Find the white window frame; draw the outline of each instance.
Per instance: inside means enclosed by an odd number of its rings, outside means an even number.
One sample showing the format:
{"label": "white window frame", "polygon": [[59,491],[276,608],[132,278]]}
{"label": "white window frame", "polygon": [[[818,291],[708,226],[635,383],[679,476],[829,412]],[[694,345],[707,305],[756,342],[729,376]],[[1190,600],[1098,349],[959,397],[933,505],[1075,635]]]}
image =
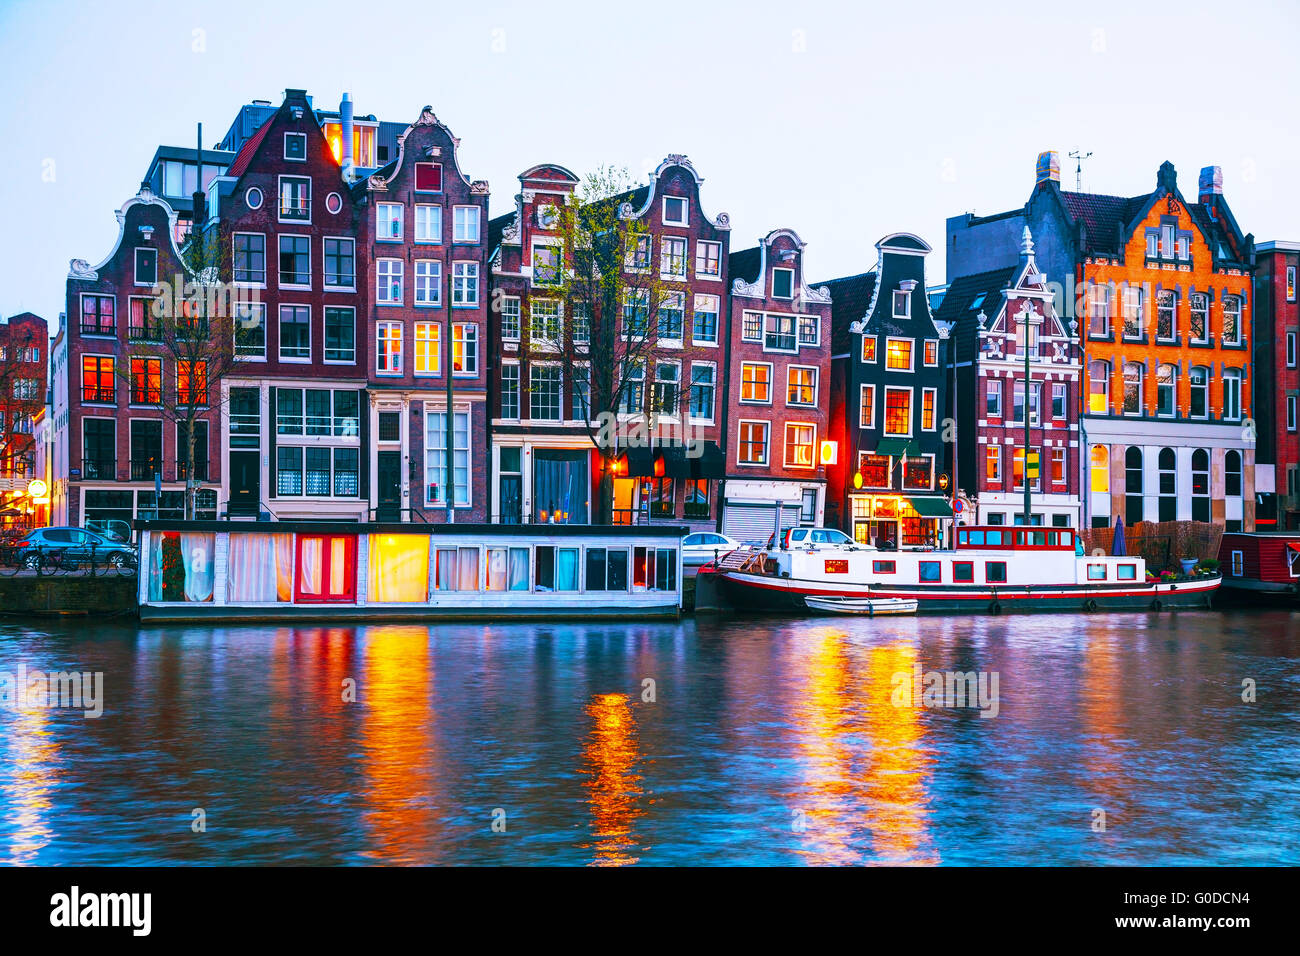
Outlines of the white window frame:
{"label": "white window frame", "polygon": [[[909,319],[911,315],[911,304],[912,292],[900,289],[892,290],[891,307],[891,315],[895,318]],[[902,312],[899,311],[899,306],[900,300],[902,303]]]}
{"label": "white window frame", "polygon": [[[232,280],[238,287],[267,289],[267,284],[269,252],[266,233],[240,231],[232,233],[231,240],[231,272],[232,278],[234,273],[235,251],[235,240],[242,236],[260,236],[263,241],[263,266],[261,272],[262,278],[260,282],[249,280]],[[277,277],[278,275],[278,258],[277,260]]]}
{"label": "white window frame", "polygon": [[[715,293],[696,293],[693,298],[693,306],[691,314],[691,341],[693,345],[702,347],[715,348],[719,347],[721,317],[722,297]],[[702,312],[706,313],[710,310],[702,310],[699,303],[703,300],[712,300],[714,307],[712,312],[714,318],[712,339],[695,337],[695,314]]]}
{"label": "white window frame", "polygon": [[[404,325],[401,321],[381,320],[376,323],[376,358],[375,375],[389,377],[395,376],[399,377],[403,375],[403,357],[404,346],[403,339]],[[387,367],[383,366],[384,350],[382,346],[385,341],[396,343],[396,347],[393,366]]]}
{"label": "white window frame", "polygon": [[[881,424],[882,435],[889,437],[912,437],[914,433],[914,427],[913,420],[915,416],[916,409],[914,401],[914,388],[910,386],[902,386],[884,385],[883,390],[883,400],[881,410],[882,415]],[[894,432],[889,430],[888,399],[890,392],[906,392],[908,396],[907,432]]]}
{"label": "white window frame", "polygon": [[[478,205],[462,205],[453,205],[453,235],[452,244],[457,245],[476,245],[481,242],[482,212]],[[461,213],[466,213],[466,236],[461,235]],[[468,227],[472,224],[474,234],[470,238]],[[473,216],[467,215],[472,211]]]}
{"label": "white window frame", "polygon": [[[263,362],[267,360],[267,349],[268,333],[267,314],[268,308],[266,302],[243,303],[241,307],[249,309],[251,314],[260,309],[261,315],[261,322],[263,333],[263,340],[260,354],[250,353],[240,353],[237,347],[232,342],[232,356],[235,361]],[[234,319],[236,323],[242,320],[237,314]]]}
{"label": "white window frame", "polygon": [[[764,420],[740,419],[738,421],[736,448],[737,452],[737,459],[736,463],[738,467],[768,467],[771,457],[771,432],[772,422]],[[763,444],[764,450],[764,456],[762,461],[748,461],[740,459],[740,453],[744,443],[741,438],[744,425],[757,425],[762,427],[764,438]]]}
{"label": "white window frame", "polygon": [[[664,196],[661,201],[661,221],[663,225],[680,226],[684,227],[689,225],[690,215],[690,201],[688,197]],[[670,219],[668,212],[670,202],[678,202],[682,203],[683,216],[681,220]]]}
{"label": "white window frame", "polygon": [[[404,241],[404,203],[385,201],[375,203],[375,230],[376,242],[383,243],[400,243]],[[381,226],[394,222],[391,216],[383,213],[384,208],[396,208],[398,211],[396,220],[397,230],[397,235],[385,235],[385,229]]]}
{"label": "white window frame", "polygon": [[1287,432],[1293,432],[1297,431],[1297,396],[1293,395],[1287,395],[1286,400]]}
{"label": "white window frame", "polygon": [[[285,131],[283,139],[283,157],[284,161],[306,163],[307,159],[307,138],[305,133],[299,132]],[[302,157],[293,157],[289,155],[289,143],[291,138],[302,141]]]}
{"label": "white window frame", "polygon": [[[312,306],[308,303],[281,302],[277,304],[277,360],[282,363],[289,364],[311,364],[313,350],[312,321]],[[281,313],[284,308],[305,309],[307,313],[307,321],[306,325],[308,333],[307,344],[307,357],[286,357],[283,353],[282,320]]]}
{"label": "white window frame", "polygon": [[[712,424],[716,421],[719,395],[718,370],[718,363],[711,361],[693,361],[689,367],[691,379],[686,385],[687,391],[685,405],[687,417],[690,423]],[[695,386],[694,377],[694,371],[697,367],[710,369],[712,373],[712,382],[711,386],[713,395],[711,405],[713,413],[708,419],[694,416],[691,394]]]}
{"label": "white window frame", "polygon": [[[914,372],[916,368],[915,360],[916,356],[916,340],[903,336],[886,336],[885,349],[886,360],[883,368],[890,372]],[[910,364],[905,368],[889,365],[889,346],[890,342],[905,342],[909,344],[908,356]]]}
{"label": "white window frame", "polygon": [[[437,259],[418,259],[414,261],[413,284],[413,305],[417,308],[440,308],[442,304],[442,261]],[[432,290],[433,294],[432,298],[424,301],[420,300],[421,284],[421,278],[425,279],[426,291]],[[422,277],[420,273],[421,266],[426,267],[426,275]]]}
{"label": "white window frame", "polygon": [[[453,260],[451,308],[456,309],[478,309],[480,301],[480,283],[481,277],[479,263],[473,260]],[[472,290],[473,296],[472,301],[467,300],[458,304],[456,300],[456,284],[458,280],[457,272],[461,267],[465,268],[466,275],[462,278],[467,284],[469,280],[468,274],[472,269],[473,277],[472,289],[468,284],[464,287],[467,292]]]}
{"label": "white window frame", "polygon": [[[295,174],[279,174],[277,178],[277,222],[293,225],[299,227],[312,225],[312,204],[314,185],[311,177]],[[306,204],[307,212],[306,218],[284,218],[283,213],[283,183],[284,179],[299,180],[306,180],[307,184]]]}
{"label": "white window frame", "polygon": [[[327,235],[322,237],[322,274],[323,290],[333,292],[355,293],[357,289],[357,265],[358,261],[355,238],[351,237]],[[352,246],[352,258],[353,268],[351,285],[331,285],[328,280],[329,278],[326,267],[328,260],[326,253],[326,242],[346,242]]]}
{"label": "white window frame", "polygon": [[[565,421],[564,400],[565,396],[563,366],[559,361],[529,362],[529,413],[528,420],[553,424]],[[555,400],[555,417],[533,417],[534,396],[544,394],[536,390],[535,386],[538,382],[536,375],[544,370],[554,370]],[[520,413],[522,417],[522,407]]]}
{"label": "white window frame", "polygon": [[[501,300],[502,306],[500,314],[502,315],[501,330],[501,337],[503,341],[514,342],[519,342],[522,334],[522,299],[518,296],[503,296]],[[507,314],[506,305],[510,304],[514,307],[511,314],[514,321],[513,331],[507,329],[504,319]]]}
{"label": "white window frame", "polygon": [[502,379],[501,394],[504,399],[505,392],[505,369],[514,369],[514,376],[513,380],[515,415],[505,415],[504,402],[500,404],[501,420],[515,422],[521,421],[522,411],[522,383],[521,366],[519,360],[503,360],[502,365]]}
{"label": "white window frame", "polygon": [[[404,270],[405,260],[400,258],[384,257],[377,257],[376,262],[376,304],[380,306],[394,306],[401,307],[404,303],[404,283],[405,275]],[[394,299],[386,294],[392,290],[394,278],[398,293]],[[385,284],[385,277],[390,281]],[[387,265],[388,269],[380,269]]]}
{"label": "white window frame", "polygon": [[327,312],[331,310],[339,310],[349,312],[352,317],[352,357],[348,359],[327,358],[327,340],[323,338],[322,347],[322,360],[324,364],[338,366],[357,365],[357,333],[356,308],[352,306],[347,306],[327,304],[322,307],[322,331],[323,337],[327,328],[328,317]]}
{"label": "white window frame", "polygon": [[[939,418],[939,410],[937,402],[937,388],[933,387],[924,387],[921,389],[922,395],[922,402],[919,412],[921,419],[921,431],[934,432],[938,430]],[[925,409],[925,401],[927,396],[931,396],[932,406],[932,413],[933,423],[927,428],[924,423]],[[1040,411],[1040,422],[1041,420],[1041,409]]]}
{"label": "white window frame", "polygon": [[[452,322],[451,334],[452,338],[452,377],[457,378],[478,378],[482,360],[481,351],[482,344],[478,332],[478,323],[471,321]],[[472,371],[454,371],[454,358],[457,329],[474,331],[472,336],[466,334],[462,336],[462,343],[466,344],[472,339],[475,346],[474,351],[474,367]],[[467,348],[464,354],[468,356]]]}
{"label": "white window frame", "polygon": [[[276,233],[277,243],[277,289],[285,289],[297,291],[311,291],[312,285],[313,265],[312,261],[313,253],[310,235],[291,233]],[[306,239],[307,259],[306,274],[308,278],[308,282],[304,284],[300,283],[286,283],[281,281],[281,273],[279,264],[281,260],[282,252],[281,241],[285,239]]]}
{"label": "white window frame", "polygon": [[[875,384],[860,384],[860,390],[858,408],[859,428],[874,428],[877,414],[876,389]],[[871,395],[871,417],[867,420],[862,419],[862,397],[868,393]]]}
{"label": "white window frame", "polygon": [[[684,237],[666,235],[660,237],[660,256],[659,271],[661,278],[676,281],[685,281],[688,275],[689,240]],[[670,266],[673,255],[669,250],[671,243],[674,247],[679,244],[681,251],[679,259],[680,271],[670,271]]]}
{"label": "white window frame", "polygon": [[[940,364],[940,348],[938,339],[922,339],[922,346],[923,349],[922,354],[924,367],[938,368]],[[930,362],[926,357],[931,345],[934,347],[935,362]]]}
{"label": "white window frame", "polygon": [[[818,406],[820,383],[819,366],[792,364],[787,366],[786,407],[813,408]],[[790,402],[790,392],[792,385],[791,376],[796,370],[811,372],[812,401],[808,402]],[[805,388],[801,384],[798,388]]]}
{"label": "white window frame", "polygon": [[[721,281],[721,260],[722,242],[701,239],[696,241],[695,276],[698,280]],[[702,257],[700,253],[709,248],[716,250],[717,267],[715,271],[702,271],[700,266],[702,259],[707,262],[707,257]]]}
{"label": "white window frame", "polygon": [[[415,321],[413,331],[413,376],[418,378],[441,377],[442,373],[441,363],[443,350],[441,332],[443,323],[428,319]],[[420,364],[420,343],[427,344],[426,354],[432,359],[433,368],[421,369]],[[422,336],[422,330],[431,333]]]}
{"label": "white window frame", "polygon": [[[746,405],[773,406],[772,394],[774,387],[774,364],[769,362],[741,361],[740,378],[739,404]],[[765,367],[768,372],[767,382],[768,386],[768,400],[748,399],[743,397],[745,384],[745,366]]]}
{"label": "white window frame", "polygon": [[[441,245],[443,233],[443,205],[435,203],[415,203],[414,208],[413,243],[421,245]],[[421,233],[421,215],[423,211],[427,216],[436,214],[437,222],[436,232],[432,230],[422,238]]]}
{"label": "white window frame", "polygon": [[[791,469],[814,470],[817,466],[817,427],[815,423],[802,421],[785,421],[783,432],[783,467]],[[789,451],[791,447],[790,438],[790,428],[806,428],[811,429],[812,435],[809,451],[810,463],[805,465],[790,462]]]}
{"label": "white window frame", "polygon": [[[797,296],[798,290],[795,281],[795,270],[791,268],[774,268],[772,272],[772,298],[784,301],[793,301]],[[790,288],[790,293],[788,296],[777,293],[776,278],[777,274],[785,274],[789,276]]]}

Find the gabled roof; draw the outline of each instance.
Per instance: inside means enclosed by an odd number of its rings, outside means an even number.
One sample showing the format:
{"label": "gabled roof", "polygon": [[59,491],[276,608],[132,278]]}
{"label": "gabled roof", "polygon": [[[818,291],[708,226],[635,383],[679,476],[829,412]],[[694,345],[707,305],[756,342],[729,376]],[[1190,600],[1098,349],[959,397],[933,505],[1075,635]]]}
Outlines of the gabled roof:
{"label": "gabled roof", "polygon": [[985,272],[958,277],[952,281],[936,314],[936,321],[955,323],[953,335],[957,342],[957,361],[965,361],[970,358],[972,337],[969,333],[979,329],[978,315],[983,311],[989,328],[1004,304],[1003,291],[1015,278],[1021,268],[1020,264]]}
{"label": "gabled roof", "polygon": [[489,259],[495,256],[496,250],[500,247],[504,233],[507,227],[515,221],[518,215],[516,210],[489,220],[487,233],[488,237],[487,248]]}
{"label": "gabled roof", "polygon": [[243,175],[269,131],[272,124],[272,118],[268,118],[244,144],[235,157],[226,171],[226,175],[235,178]]}
{"label": "gabled roof", "polygon": [[1060,194],[1067,211],[1075,222],[1084,224],[1086,233],[1085,253],[1101,252],[1118,254],[1121,241],[1121,230],[1125,229],[1147,204],[1151,197],[1151,192],[1135,197],[1119,197],[1100,194],[1069,192],[1061,189]]}
{"label": "gabled roof", "polygon": [[730,253],[728,257],[728,275],[732,280],[740,279],[748,283],[755,282],[759,277],[762,259],[762,251],[760,247],[756,246],[751,248]]}
{"label": "gabled roof", "polygon": [[849,352],[851,345],[850,325],[866,317],[873,301],[877,278],[877,272],[873,270],[862,274],[810,284],[815,287],[826,286],[829,290],[832,300],[832,333],[831,338],[832,356]]}

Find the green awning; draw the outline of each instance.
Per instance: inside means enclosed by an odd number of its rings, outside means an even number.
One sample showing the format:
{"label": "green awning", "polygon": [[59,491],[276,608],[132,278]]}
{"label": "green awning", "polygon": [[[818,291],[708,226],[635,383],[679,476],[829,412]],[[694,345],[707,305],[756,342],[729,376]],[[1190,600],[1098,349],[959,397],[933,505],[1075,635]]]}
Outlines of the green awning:
{"label": "green awning", "polygon": [[953,512],[950,504],[946,498],[929,496],[925,497],[909,497],[909,502],[914,510],[922,517],[935,518],[953,518]]}
{"label": "green awning", "polygon": [[884,456],[900,457],[908,451],[912,443],[910,439],[904,438],[884,438],[879,441],[876,450],[876,454]]}

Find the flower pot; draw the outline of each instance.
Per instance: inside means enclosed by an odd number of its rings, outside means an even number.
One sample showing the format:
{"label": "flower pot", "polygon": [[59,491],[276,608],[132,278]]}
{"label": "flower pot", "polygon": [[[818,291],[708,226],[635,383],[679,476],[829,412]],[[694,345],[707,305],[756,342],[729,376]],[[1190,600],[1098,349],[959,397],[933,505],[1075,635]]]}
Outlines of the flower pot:
{"label": "flower pot", "polygon": [[1190,574],[1197,564],[1199,560],[1195,559],[1180,559],[1179,563],[1184,574]]}

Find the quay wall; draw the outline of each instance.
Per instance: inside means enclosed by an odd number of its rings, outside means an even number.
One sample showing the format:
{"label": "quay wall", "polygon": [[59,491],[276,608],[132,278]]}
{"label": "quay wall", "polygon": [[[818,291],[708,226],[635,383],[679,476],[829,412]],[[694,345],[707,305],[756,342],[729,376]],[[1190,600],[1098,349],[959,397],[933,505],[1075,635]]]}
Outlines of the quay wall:
{"label": "quay wall", "polygon": [[0,577],[0,620],[7,618],[66,614],[103,616],[110,615],[137,614],[136,590],[138,581],[133,577],[115,576],[92,577],[77,575],[62,575],[50,577],[20,576]]}

